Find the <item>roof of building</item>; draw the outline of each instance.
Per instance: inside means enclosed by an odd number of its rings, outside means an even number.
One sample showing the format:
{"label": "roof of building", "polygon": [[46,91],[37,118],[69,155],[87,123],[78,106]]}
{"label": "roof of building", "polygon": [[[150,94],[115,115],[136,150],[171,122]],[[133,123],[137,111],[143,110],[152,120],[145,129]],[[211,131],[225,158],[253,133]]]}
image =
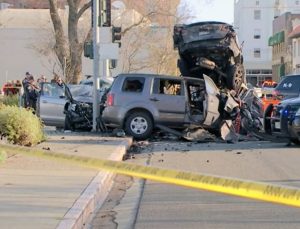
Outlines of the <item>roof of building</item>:
{"label": "roof of building", "polygon": [[300,25],[298,25],[298,26],[294,28],[292,32],[287,36],[290,38],[296,38],[300,37]]}

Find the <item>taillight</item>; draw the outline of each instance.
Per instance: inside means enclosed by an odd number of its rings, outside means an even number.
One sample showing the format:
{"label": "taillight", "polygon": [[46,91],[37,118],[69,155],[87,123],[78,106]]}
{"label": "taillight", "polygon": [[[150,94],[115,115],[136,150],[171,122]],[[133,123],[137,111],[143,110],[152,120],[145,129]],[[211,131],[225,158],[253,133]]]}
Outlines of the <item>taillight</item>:
{"label": "taillight", "polygon": [[113,106],[114,104],[114,94],[112,93],[108,93],[107,97],[107,101],[106,102],[107,106]]}

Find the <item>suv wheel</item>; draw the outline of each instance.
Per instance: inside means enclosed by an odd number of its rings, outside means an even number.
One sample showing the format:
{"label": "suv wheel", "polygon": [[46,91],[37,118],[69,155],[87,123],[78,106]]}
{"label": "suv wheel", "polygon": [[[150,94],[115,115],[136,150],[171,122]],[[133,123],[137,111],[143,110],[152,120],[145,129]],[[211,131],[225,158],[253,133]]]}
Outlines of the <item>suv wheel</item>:
{"label": "suv wheel", "polygon": [[234,64],[236,65],[231,65],[228,70],[227,83],[227,87],[230,89],[234,89],[232,90],[238,91],[243,83],[245,83],[245,70],[242,64]]}
{"label": "suv wheel", "polygon": [[138,140],[143,140],[148,138],[151,134],[153,130],[153,122],[151,118],[147,113],[143,112],[137,112],[130,114],[127,118],[125,124],[125,130],[127,134],[133,137]]}
{"label": "suv wheel", "polygon": [[292,142],[296,145],[300,145],[300,140],[293,138],[292,137],[291,142]]}
{"label": "suv wheel", "polygon": [[65,117],[64,130],[70,130],[74,131],[74,125],[71,120],[69,116],[70,115],[66,115]]}

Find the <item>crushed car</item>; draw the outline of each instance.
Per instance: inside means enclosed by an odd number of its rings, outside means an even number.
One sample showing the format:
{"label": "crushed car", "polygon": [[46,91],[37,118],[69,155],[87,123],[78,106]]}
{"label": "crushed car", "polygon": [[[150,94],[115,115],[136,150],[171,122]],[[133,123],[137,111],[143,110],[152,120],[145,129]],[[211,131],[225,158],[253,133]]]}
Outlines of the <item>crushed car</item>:
{"label": "crushed car", "polygon": [[[50,126],[54,126],[60,129],[71,130],[76,130],[81,129],[90,130],[92,127],[92,117],[93,89],[92,85],[87,84],[64,84],[61,86],[56,83],[45,82],[41,84],[41,89],[38,97],[37,104],[37,114],[41,119],[45,125]],[[100,100],[110,86],[111,84],[111,80],[102,79],[101,84],[106,87],[101,87],[99,94],[99,98]]]}
{"label": "crushed car", "polygon": [[246,85],[245,72],[243,64],[243,57],[241,47],[238,42],[237,35],[232,25],[222,22],[210,21],[187,24],[178,24],[174,26],[173,40],[174,48],[178,50],[179,57],[178,66],[182,75],[191,77],[202,78],[203,74],[211,77],[218,88],[226,88],[238,91],[244,82]]}
{"label": "crushed car", "polygon": [[221,135],[221,129],[225,126],[229,129],[234,128],[233,123],[237,116],[241,114],[240,121],[240,127],[253,130],[259,127],[258,121],[249,110],[254,107],[253,98],[254,93],[245,92],[241,101],[235,91],[220,91],[214,82],[210,77],[203,75],[203,79],[188,77],[182,77],[151,74],[120,74],[115,79],[106,96],[106,100],[104,108],[102,112],[102,119],[107,126],[124,129],[127,135],[133,136],[136,140],[141,140],[149,138],[157,128],[168,130],[178,133],[183,137],[185,132],[181,131],[187,128],[202,128],[219,136]]}

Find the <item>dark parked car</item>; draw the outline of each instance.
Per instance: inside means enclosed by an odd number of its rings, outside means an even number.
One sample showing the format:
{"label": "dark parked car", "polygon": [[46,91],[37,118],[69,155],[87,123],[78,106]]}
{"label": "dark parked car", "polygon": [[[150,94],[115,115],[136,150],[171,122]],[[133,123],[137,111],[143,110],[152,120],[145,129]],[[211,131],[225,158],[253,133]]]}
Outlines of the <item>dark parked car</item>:
{"label": "dark parked car", "polygon": [[286,75],[288,76],[284,76],[283,78],[276,87],[273,92],[273,97],[274,95],[277,99],[282,100],[291,98],[298,97],[300,96],[300,75]]}
{"label": "dark parked car", "polygon": [[218,87],[222,87],[236,90],[240,89],[241,84],[246,82],[241,47],[238,42],[236,33],[232,25],[222,22],[208,21],[189,24],[179,24],[174,26],[174,33],[173,38],[174,44],[174,48],[179,50],[178,51],[180,58],[178,61],[178,66],[182,75],[187,76],[201,78],[203,74],[210,76]]}
{"label": "dark parked car", "polygon": [[264,124],[265,132],[272,134],[278,134],[290,138],[290,140],[296,144],[300,144],[300,97],[296,97],[298,98],[294,98],[281,101],[278,105],[274,107],[271,104],[266,110],[264,120]]}

